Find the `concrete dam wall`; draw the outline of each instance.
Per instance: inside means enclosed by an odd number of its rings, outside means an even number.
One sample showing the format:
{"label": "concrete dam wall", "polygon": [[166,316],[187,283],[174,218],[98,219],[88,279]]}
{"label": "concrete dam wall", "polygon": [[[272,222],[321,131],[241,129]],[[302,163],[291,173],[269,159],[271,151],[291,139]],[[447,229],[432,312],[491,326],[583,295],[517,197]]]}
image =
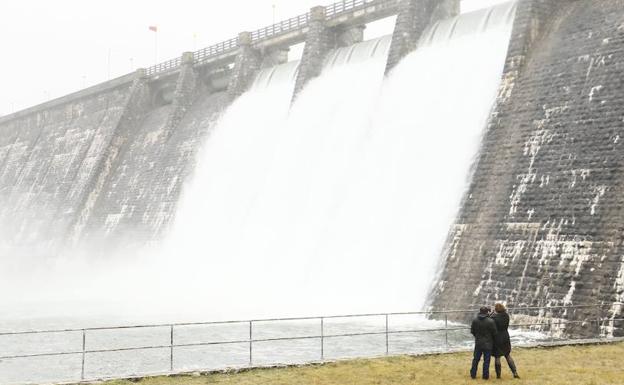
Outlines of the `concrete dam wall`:
{"label": "concrete dam wall", "polygon": [[[606,303],[613,318],[620,316],[624,290],[624,264],[622,248],[624,169],[620,131],[624,124],[624,104],[621,93],[624,56],[624,0],[518,0],[501,84],[463,202],[442,254],[441,269],[429,299],[435,310],[465,308],[501,300],[513,306],[532,306]],[[186,180],[194,171],[196,153],[225,109],[251,87],[257,75],[286,62],[289,46],[306,43],[296,76],[294,98],[323,70],[323,64],[336,48],[351,46],[362,41],[365,24],[396,14],[396,23],[389,49],[386,74],[419,45],[419,40],[436,37],[442,23],[459,12],[458,0],[353,0],[311,9],[309,13],[232,39],[50,102],[0,119],[0,252],[5,256],[53,257],[86,246],[101,256],[159,240],[172,222]],[[533,316],[582,321],[596,316],[595,310],[556,311]],[[616,321],[602,325],[606,334],[622,329]],[[586,324],[570,324],[565,331],[582,333]],[[450,35],[462,25],[455,19],[446,27]]]}
{"label": "concrete dam wall", "polygon": [[[622,243],[624,162],[621,139],[624,113],[624,103],[621,95],[624,64],[624,1],[535,1],[528,7],[519,7],[500,93],[489,123],[461,211],[451,232],[444,253],[443,270],[431,297],[434,308],[449,308],[504,301],[514,306],[553,306],[603,303],[609,315],[618,319],[621,311],[624,265]],[[596,308],[572,310],[553,309],[550,314],[536,312],[535,317],[551,317],[586,322],[598,316]],[[583,322],[563,326],[567,331],[581,333],[595,331],[595,323]],[[621,331],[621,324],[616,321],[602,324],[603,332]]]}
{"label": "concrete dam wall", "polygon": [[6,255],[51,256],[86,245],[105,255],[119,248],[125,249],[158,239],[173,217],[183,183],[194,167],[195,155],[211,126],[233,100],[249,89],[259,71],[286,62],[289,45],[305,43],[304,53],[297,73],[296,90],[300,91],[308,81],[320,74],[324,61],[332,50],[361,42],[366,23],[398,14],[403,20],[395,27],[400,37],[393,40],[392,56],[396,62],[413,49],[424,28],[433,21],[455,14],[459,10],[457,1],[435,1],[359,0],[312,8],[310,12],[253,32],[242,32],[238,37],[125,76],[8,116],[0,118],[0,199],[3,203],[0,209],[1,249]]}

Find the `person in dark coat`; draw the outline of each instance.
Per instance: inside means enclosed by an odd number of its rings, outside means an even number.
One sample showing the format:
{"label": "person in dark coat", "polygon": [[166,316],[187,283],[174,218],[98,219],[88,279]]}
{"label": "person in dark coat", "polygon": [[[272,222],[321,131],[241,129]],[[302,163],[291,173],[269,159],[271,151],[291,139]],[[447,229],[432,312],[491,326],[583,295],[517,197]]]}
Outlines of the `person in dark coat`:
{"label": "person in dark coat", "polygon": [[513,378],[520,378],[517,372],[515,363],[511,356],[511,346],[510,337],[508,331],[509,321],[510,319],[505,307],[502,303],[497,303],[495,306],[495,311],[491,316],[496,325],[497,331],[497,336],[495,340],[495,344],[493,353],[495,358],[495,369],[497,378],[501,378],[502,365],[501,364],[501,357],[505,357],[508,365],[513,374]]}
{"label": "person in dark coat", "polygon": [[486,307],[481,307],[478,316],[472,321],[471,328],[471,333],[475,338],[475,344],[474,353],[471,370],[470,372],[471,378],[475,379],[477,375],[478,365],[482,355],[484,359],[482,379],[489,379],[489,369],[491,356],[497,332],[496,326],[494,320],[489,317],[490,308]]}

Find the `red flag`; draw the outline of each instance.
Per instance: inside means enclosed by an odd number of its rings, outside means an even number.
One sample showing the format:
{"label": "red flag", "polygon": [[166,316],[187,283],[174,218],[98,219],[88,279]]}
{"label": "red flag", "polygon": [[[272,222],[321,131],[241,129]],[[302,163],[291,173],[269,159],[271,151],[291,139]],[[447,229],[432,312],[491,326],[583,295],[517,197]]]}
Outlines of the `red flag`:
{"label": "red flag", "polygon": [[157,32],[158,29],[157,26],[150,26],[148,27],[150,31]]}

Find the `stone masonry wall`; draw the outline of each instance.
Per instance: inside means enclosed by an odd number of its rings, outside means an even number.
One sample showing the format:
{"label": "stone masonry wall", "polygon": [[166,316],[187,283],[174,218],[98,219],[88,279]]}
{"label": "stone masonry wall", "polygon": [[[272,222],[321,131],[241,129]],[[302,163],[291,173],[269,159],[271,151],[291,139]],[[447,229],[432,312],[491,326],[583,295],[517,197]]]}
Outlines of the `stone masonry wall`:
{"label": "stone masonry wall", "polygon": [[226,104],[227,95],[223,92],[211,94],[199,81],[191,62],[187,64],[178,75],[172,104],[151,108],[129,132],[124,145],[110,175],[107,180],[89,218],[83,239],[90,248],[94,246],[104,254],[110,254],[117,248],[126,249],[144,244],[159,236],[173,217],[182,185],[194,162],[194,157],[204,137]]}
{"label": "stone masonry wall", "polygon": [[263,62],[263,56],[259,50],[251,46],[251,36],[248,32],[239,33],[239,51],[234,66],[234,70],[228,84],[228,94],[232,100],[241,95],[248,90]]}
{"label": "stone masonry wall", "polygon": [[390,72],[405,56],[415,50],[418,42],[423,32],[431,25],[439,20],[455,16],[459,13],[459,0],[403,0],[401,11],[397,16],[393,36],[386,67],[386,74]]}
{"label": "stone masonry wall", "polygon": [[[464,308],[504,301],[513,306],[551,306],[550,311],[532,314],[538,318],[551,315],[571,322],[560,327],[570,334],[590,334],[596,332],[595,318],[620,314],[624,290],[624,264],[622,244],[624,237],[624,150],[622,140],[624,129],[624,98],[622,94],[624,61],[624,0],[534,1],[520,2],[498,99],[474,167],[474,174],[459,215],[447,242],[441,274],[432,294],[432,307],[436,309]],[[595,307],[567,311],[551,307],[560,305],[580,305],[604,303],[602,311]],[[621,324],[602,322],[602,332],[622,334]]]}
{"label": "stone masonry wall", "polygon": [[97,165],[123,114],[131,89],[127,86],[121,86],[110,90],[34,113],[29,114],[17,119],[5,121],[0,124],[0,210],[0,251],[3,255],[32,256],[47,256],[56,253],[80,209],[85,187],[97,172]]}
{"label": "stone masonry wall", "polygon": [[309,23],[309,28],[298,72],[293,95],[293,101],[310,80],[320,75],[326,57],[329,52],[337,46],[337,40],[336,32],[325,25],[325,7],[315,7],[310,10],[311,16]]}
{"label": "stone masonry wall", "polygon": [[200,81],[192,66],[186,66],[178,78],[173,103],[152,109],[132,128],[111,174],[106,183],[91,215],[82,238],[85,244],[106,256],[120,249],[139,247],[158,238],[172,221],[183,185],[195,164],[195,158],[206,136],[231,99],[227,92],[210,93]]}

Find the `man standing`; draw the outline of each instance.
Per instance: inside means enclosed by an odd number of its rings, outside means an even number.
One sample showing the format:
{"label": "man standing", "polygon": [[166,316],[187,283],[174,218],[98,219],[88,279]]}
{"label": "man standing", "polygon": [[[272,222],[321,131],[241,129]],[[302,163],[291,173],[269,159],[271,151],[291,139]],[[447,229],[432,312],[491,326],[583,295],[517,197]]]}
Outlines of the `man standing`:
{"label": "man standing", "polygon": [[476,379],[477,373],[478,365],[482,355],[484,356],[483,368],[483,379],[489,379],[489,369],[491,356],[497,331],[495,322],[489,316],[490,309],[487,307],[481,307],[478,316],[472,321],[471,328],[471,332],[475,339],[474,357],[472,363],[472,367],[470,372],[471,378]]}

